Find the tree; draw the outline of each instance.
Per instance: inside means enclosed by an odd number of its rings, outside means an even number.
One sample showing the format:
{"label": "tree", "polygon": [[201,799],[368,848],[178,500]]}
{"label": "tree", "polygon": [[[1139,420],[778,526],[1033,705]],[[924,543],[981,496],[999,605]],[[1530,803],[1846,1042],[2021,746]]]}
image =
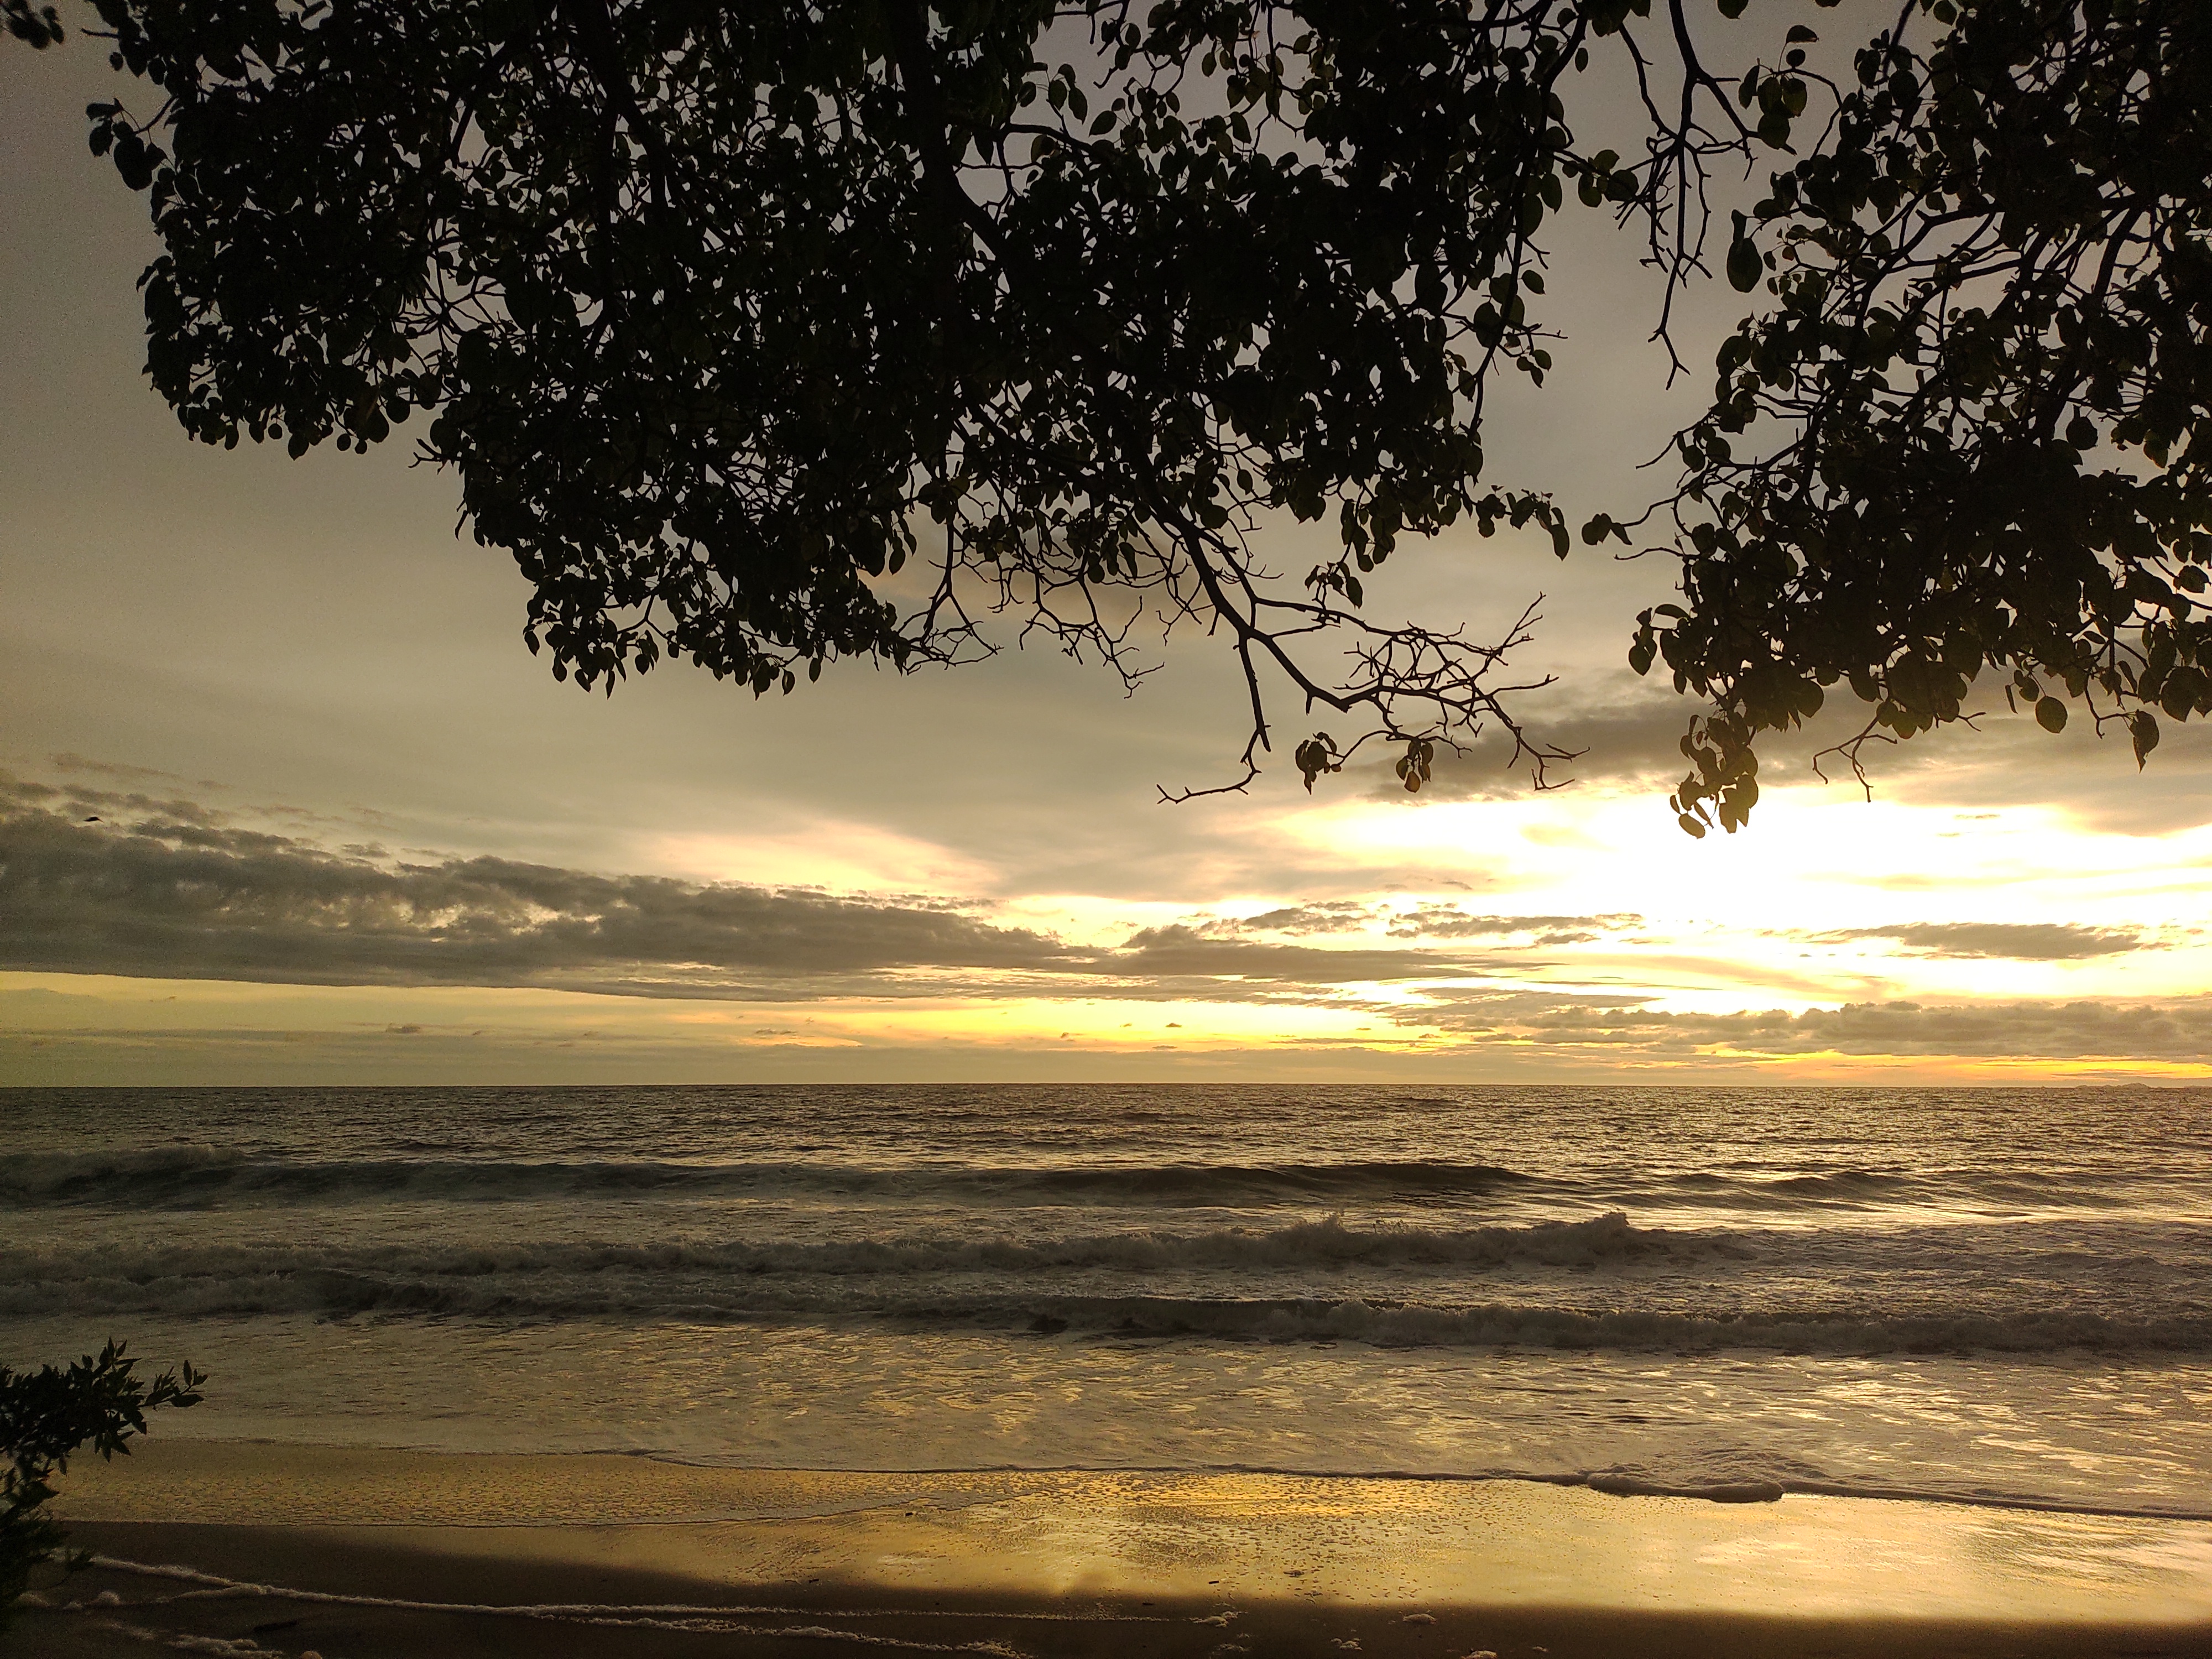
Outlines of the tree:
{"label": "tree", "polygon": [[[2167,717],[2212,712],[2202,618],[2209,491],[2192,440],[2205,406],[2207,17],[2197,0],[1906,0],[1838,83],[1807,67],[1815,30],[1790,21],[1775,64],[1709,67],[1747,0],[881,0],[721,7],[691,0],[96,0],[118,65],[153,85],[156,106],[94,106],[92,143],[150,203],[165,250],[144,276],[151,378],[196,437],[368,448],[417,411],[432,416],[422,453],[456,471],[474,536],[512,552],[534,587],[525,637],[587,689],[683,656],[762,693],[854,655],[908,667],[975,655],[983,606],[1134,678],[1130,629],[1146,613],[1225,632],[1251,696],[1240,788],[1272,745],[1268,686],[1363,726],[1297,744],[1307,787],[1370,737],[1401,744],[1408,788],[1486,720],[1502,726],[1540,783],[1562,753],[1522,729],[1500,667],[1531,617],[1495,641],[1368,619],[1363,581],[1408,535],[1534,526],[1566,556],[1572,520],[1547,495],[1485,479],[1485,397],[1499,375],[1546,376],[1544,228],[1572,201],[1644,225],[1668,344],[1675,293],[1705,270],[1715,166],[1788,161],[1725,240],[1727,277],[1766,301],[1721,348],[1712,410],[1678,436],[1679,486],[1641,520],[1583,519],[1592,545],[1654,528],[1682,565],[1683,603],[1644,614],[1629,654],[1711,702],[1684,741],[1683,827],[1739,826],[1756,799],[1756,739],[1804,720],[1840,680],[1872,707],[1847,753],[1966,716],[1966,687],[1995,667],[2054,730],[2072,702],[2128,723],[2140,761]],[[1580,146],[1568,106],[1607,57],[1642,91],[1642,155]],[[1296,584],[1270,577],[1255,538],[1282,514],[1335,525],[1338,547]],[[902,604],[890,579],[926,546],[933,576]]]}
{"label": "tree", "polygon": [[[1685,539],[1683,605],[1643,617],[1632,660],[1642,672],[1659,653],[1682,688],[1713,696],[1719,707],[1685,744],[1699,766],[1676,794],[1685,829],[1737,825],[1757,797],[1753,739],[1818,710],[1825,688],[1845,680],[1871,714],[1844,755],[1960,719],[1978,671],[1996,668],[2048,731],[2063,730],[2072,702],[2128,730],[2139,767],[2159,740],[2158,720],[2212,713],[2212,643],[2203,599],[2212,547],[2212,454],[2197,440],[2212,395],[2212,9],[2186,3],[1931,2],[1926,9],[1952,27],[1923,52],[1908,46],[1900,24],[1862,50],[1822,143],[1772,180],[1749,226],[1739,216],[1728,269],[1737,289],[1766,288],[1777,307],[1745,322],[1720,349],[1713,410],[1678,440],[1686,472],[1671,508]],[[1774,78],[1753,74],[1744,93],[1768,103]]]}
{"label": "tree", "polygon": [[[66,1470],[70,1456],[88,1444],[103,1461],[129,1450],[128,1440],[146,1430],[145,1412],[166,1407],[187,1407],[199,1402],[203,1376],[187,1364],[178,1372],[164,1370],[149,1385],[134,1374],[137,1362],[125,1357],[124,1345],[111,1340],[98,1357],[86,1356],[63,1370],[48,1364],[32,1373],[0,1370],[0,1631],[27,1585],[29,1572],[59,1552],[65,1534],[44,1507],[55,1494],[52,1479]],[[67,1571],[81,1569],[89,1558],[65,1557]]]}

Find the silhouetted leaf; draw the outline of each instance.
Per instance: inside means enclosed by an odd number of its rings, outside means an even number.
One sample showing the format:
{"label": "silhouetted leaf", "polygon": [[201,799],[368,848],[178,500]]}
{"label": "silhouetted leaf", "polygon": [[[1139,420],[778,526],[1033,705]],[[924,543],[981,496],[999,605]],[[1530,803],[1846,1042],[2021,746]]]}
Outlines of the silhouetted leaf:
{"label": "silhouetted leaf", "polygon": [[1740,238],[1731,243],[1727,258],[1727,274],[1731,286],[1740,292],[1748,292],[1757,286],[1763,274],[1763,264],[1757,247],[1747,239]]}
{"label": "silhouetted leaf", "polygon": [[2143,767],[2150,752],[2157,747],[2160,735],[2155,717],[2147,711],[2138,710],[2130,715],[2129,723],[2133,751],[2140,769]]}

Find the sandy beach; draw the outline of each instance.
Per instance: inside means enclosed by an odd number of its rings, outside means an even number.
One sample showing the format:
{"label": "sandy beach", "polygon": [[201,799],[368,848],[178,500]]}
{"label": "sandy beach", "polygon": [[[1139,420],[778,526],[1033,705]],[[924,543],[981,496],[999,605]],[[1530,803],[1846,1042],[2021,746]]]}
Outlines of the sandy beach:
{"label": "sandy beach", "polygon": [[1528,1656],[2212,1656],[2212,1524],[1794,1495],[1778,1503],[1727,1504],[1522,1483],[1079,1472],[899,1474],[743,1470],[618,1457],[466,1455],[182,1441],[148,1443],[128,1462],[77,1466],[62,1502],[78,1542],[102,1559],[25,1611],[10,1645],[56,1656],[146,1651],[148,1639],[186,1650],[381,1659],[386,1656],[882,1653]]}

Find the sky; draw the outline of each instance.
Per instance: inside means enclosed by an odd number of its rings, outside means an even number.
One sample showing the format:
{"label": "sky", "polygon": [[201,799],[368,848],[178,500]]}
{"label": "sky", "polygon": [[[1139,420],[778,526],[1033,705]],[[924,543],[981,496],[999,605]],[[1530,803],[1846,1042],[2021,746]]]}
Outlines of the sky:
{"label": "sky", "polygon": [[[504,556],[455,533],[458,483],[390,442],[365,457],[195,447],[145,382],[136,277],[155,248],[138,198],[85,152],[82,106],[113,93],[102,54],[80,40],[40,55],[0,44],[1,419],[8,472],[0,524],[0,1084],[186,1084],[1042,1079],[1991,1083],[2212,1077],[2212,744],[2174,727],[2140,776],[2123,736],[2043,732],[1984,681],[1986,719],[1871,757],[1869,793],[1808,764],[1850,711],[1763,754],[1763,800],[1744,833],[1689,840],[1665,805],[1691,704],[1625,667],[1634,612],[1668,594],[1666,562],[1458,532],[1402,550],[1370,591],[1370,610],[1494,629],[1540,594],[1542,620],[1514,671],[1554,683],[1523,705],[1543,737],[1584,752],[1566,787],[1536,793],[1484,744],[1409,798],[1378,758],[1304,790],[1286,755],[1248,793],[1164,805],[1160,790],[1229,781],[1243,742],[1239,687],[1218,642],[1178,635],[1133,696],[1099,670],[1013,644],[981,665],[903,678],[848,663],[792,697],[760,700],[680,667],[598,696],[556,684],[520,641],[526,586]],[[1504,398],[1486,434],[1492,477],[1631,517],[1665,477],[1644,469],[1710,377],[1667,388],[1663,354],[1645,338],[1659,296],[1620,234],[1582,219],[1553,236],[1557,374]],[[1689,358],[1705,363],[1736,296],[1703,289],[1688,307]],[[1286,570],[1311,562],[1311,532],[1281,526],[1266,545]]]}

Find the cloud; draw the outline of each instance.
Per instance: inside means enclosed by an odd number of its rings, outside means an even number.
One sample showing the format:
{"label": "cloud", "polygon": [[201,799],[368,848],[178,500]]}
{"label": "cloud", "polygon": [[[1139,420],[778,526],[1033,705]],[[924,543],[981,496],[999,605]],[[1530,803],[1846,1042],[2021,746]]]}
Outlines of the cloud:
{"label": "cloud", "polygon": [[1274,909],[1249,917],[1222,919],[1206,923],[1200,931],[1208,934],[1231,934],[1261,932],[1301,934],[1358,932],[1380,912],[1379,907],[1353,901],[1328,901]]}
{"label": "cloud", "polygon": [[[1961,819],[1999,817],[1999,809],[2060,805],[2079,823],[2113,834],[2157,835],[2203,824],[2212,813],[2212,723],[2166,721],[2147,774],[2139,774],[2122,730],[2112,726],[2100,738],[2095,721],[2078,716],[2061,735],[2045,732],[2026,710],[2007,711],[2001,681],[1984,679],[1969,706],[1979,712],[1974,724],[1955,723],[1899,744],[1879,738],[1861,752],[1875,799],[1959,810]],[[1580,792],[1663,796],[1688,768],[1679,746],[1691,716],[1706,705],[1656,684],[1583,672],[1525,700],[1516,712],[1542,742],[1577,753],[1575,760],[1550,768],[1549,782]],[[1822,784],[1838,801],[1858,796],[1862,787],[1833,746],[1863,731],[1869,708],[1838,687],[1818,714],[1801,729],[1761,734],[1759,743],[1761,783],[1766,787]],[[1439,754],[1424,799],[1510,801],[1528,797],[1528,767],[1509,771],[1510,738],[1490,731],[1462,755]],[[1387,755],[1370,761],[1364,753],[1350,770],[1370,799],[1404,799]]]}
{"label": "cloud", "polygon": [[[594,873],[488,856],[411,864],[235,825],[191,803],[52,787],[0,778],[0,968],[301,984],[540,987],[645,996],[784,1000],[835,995],[1010,994],[1244,1001],[1325,995],[1349,982],[1454,977],[1481,964],[1437,952],[1403,949],[1339,950],[1206,936],[1187,926],[1143,929],[1118,948],[1079,946],[1030,928],[998,925],[954,902]],[[103,805],[100,822],[79,822],[78,807]]]}
{"label": "cloud", "polygon": [[[1523,1066],[1677,1067],[1819,1055],[2212,1061],[2212,998],[1932,1004],[1892,1000],[1792,1011],[1679,1012],[1650,985],[1528,984],[1531,945],[1640,931],[1636,914],[1504,915],[1346,902],[1290,906],[1239,921],[1145,927],[1116,945],[1091,945],[994,921],[975,907],[925,896],[860,895],[592,872],[495,857],[398,860],[240,825],[191,802],[23,783],[0,775],[0,969],[311,986],[529,988],[765,1004],[841,999],[1044,999],[1324,1006],[1357,1012],[1401,1044]],[[2149,935],[2064,924],[1910,923],[1783,937],[1831,943],[1873,939],[1923,954],[2063,961],[2153,947]],[[369,1028],[380,1041],[427,1044],[441,1027],[398,1012]],[[1488,951],[1406,945],[1407,938],[1494,940]],[[1306,1035],[1282,1042],[1344,1045],[1345,1038]]]}
{"label": "cloud", "polygon": [[1454,907],[1423,905],[1395,916],[1389,929],[1391,937],[1440,939],[1530,935],[1536,945],[1547,946],[1590,942],[1609,934],[1642,927],[1644,918],[1632,912],[1596,915],[1481,915],[1468,914]]}
{"label": "cloud", "polygon": [[[1998,712],[1974,730],[1952,726],[1900,746],[1875,761],[1875,789],[1884,798],[1957,810],[1960,820],[1997,818],[2006,811],[2057,805],[2081,827],[2109,834],[2155,836],[2202,825],[2212,813],[2212,728],[2201,722],[2161,722],[2162,741],[2146,769],[2138,770],[2121,727],[2100,737],[2096,723],[2078,714],[2062,734],[2046,733],[2025,710],[2018,714]],[[1991,690],[1998,711],[2002,709],[2002,692]]]}
{"label": "cloud", "polygon": [[[1711,1013],[1668,1012],[1643,1006],[1649,996],[1608,998],[1474,991],[1444,998],[1417,1015],[1421,1024],[1455,1032],[1475,1042],[1509,1041],[1517,1047],[1679,1061],[1696,1055],[1786,1057],[1831,1053],[1858,1056],[2007,1058],[2051,1060],[2131,1059],[2202,1061],[2212,1060],[2212,998],[2201,996],[2133,1005],[2091,1000],[1933,1006],[1905,1001],[1846,1004],[1839,1007]],[[1394,1017],[1405,1021],[1417,1017],[1401,1009]]]}
{"label": "cloud", "polygon": [[1118,971],[1140,975],[1165,984],[1193,988],[1204,980],[1320,988],[1354,983],[1452,977],[1484,969],[1492,964],[1483,959],[1401,949],[1328,948],[1220,939],[1188,926],[1177,925],[1139,930],[1107,962]]}
{"label": "cloud", "polygon": [[1212,920],[1197,927],[1197,934],[1208,939],[1265,933],[1298,935],[1352,933],[1382,923],[1389,937],[1395,939],[1494,939],[1545,946],[1586,943],[1644,926],[1644,917],[1632,912],[1599,915],[1474,915],[1453,906],[1424,902],[1406,909],[1348,900],[1321,902],[1278,908],[1249,917]]}
{"label": "cloud", "polygon": [[54,769],[66,774],[86,773],[118,779],[157,780],[171,784],[186,781],[180,775],[152,768],[119,763],[91,758],[70,751],[58,751],[48,757]]}
{"label": "cloud", "polygon": [[1912,954],[1948,958],[1993,957],[2032,961],[2077,960],[2140,950],[2162,948],[2160,942],[2130,930],[2062,924],[1954,922],[1950,923],[1904,923],[1856,929],[1791,933],[1789,937],[1813,943],[1841,943],[1865,939],[1891,940]]}
{"label": "cloud", "polygon": [[[1547,769],[1550,786],[1625,791],[1665,791],[1686,768],[1679,747],[1689,715],[1703,707],[1680,696],[1640,689],[1621,702],[1578,707],[1562,697],[1533,697],[1521,711],[1533,736],[1549,746],[1571,752],[1576,758]],[[1439,753],[1423,799],[1449,800],[1516,800],[1527,799],[1530,790],[1527,763],[1510,769],[1511,738],[1501,730],[1478,738],[1462,754]],[[1399,800],[1406,793],[1388,757],[1360,761],[1352,768],[1370,799]]]}
{"label": "cloud", "polygon": [[489,857],[427,864],[384,863],[154,803],[132,824],[88,823],[21,801],[0,823],[0,961],[10,968],[307,983],[574,985],[681,994],[687,989],[773,994],[779,981],[878,975],[909,967],[1042,970],[1074,966],[1059,943],[1027,929],[998,927],[943,904],[879,902],[738,886],[701,886],[662,878],[603,876]]}

